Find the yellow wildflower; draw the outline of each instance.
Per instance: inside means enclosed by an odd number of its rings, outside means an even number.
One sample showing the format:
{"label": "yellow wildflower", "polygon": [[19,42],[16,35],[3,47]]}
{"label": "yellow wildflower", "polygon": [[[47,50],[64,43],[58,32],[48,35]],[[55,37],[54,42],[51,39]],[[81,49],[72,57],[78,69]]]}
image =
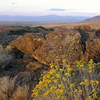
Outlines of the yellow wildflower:
{"label": "yellow wildflower", "polygon": [[92,74],[92,70],[87,71],[91,74]]}
{"label": "yellow wildflower", "polygon": [[80,64],[79,67],[82,68],[83,66],[83,64]]}
{"label": "yellow wildflower", "polygon": [[94,99],[90,96],[88,96],[89,100],[93,100]]}
{"label": "yellow wildflower", "polygon": [[95,94],[94,92],[93,97],[98,98],[96,92]]}
{"label": "yellow wildflower", "polygon": [[57,63],[60,59],[58,58],[56,58]]}
{"label": "yellow wildflower", "polygon": [[88,79],[85,79],[84,82],[87,83],[89,82]]}
{"label": "yellow wildflower", "polygon": [[68,72],[72,71],[72,68],[68,68],[67,70]]}
{"label": "yellow wildflower", "polygon": [[50,78],[50,74],[49,73],[46,77],[49,79]]}
{"label": "yellow wildflower", "polygon": [[62,62],[65,63],[66,63],[66,59],[63,59]]}
{"label": "yellow wildflower", "polygon": [[61,76],[58,72],[56,75],[57,78],[60,78]]}
{"label": "yellow wildflower", "polygon": [[60,100],[61,98],[61,96],[57,96],[57,99]]}
{"label": "yellow wildflower", "polygon": [[71,83],[70,86],[71,90],[74,86],[74,83]]}
{"label": "yellow wildflower", "polygon": [[47,82],[45,82],[44,85],[46,88],[48,86]]}
{"label": "yellow wildflower", "polygon": [[92,85],[93,84],[96,82],[93,80],[90,81]]}
{"label": "yellow wildflower", "polygon": [[65,76],[70,76],[70,73],[65,73]]}
{"label": "yellow wildflower", "polygon": [[56,79],[52,81],[55,83],[57,83],[59,81]]}
{"label": "yellow wildflower", "polygon": [[50,92],[50,90],[46,91],[43,95],[43,96],[47,96]]}
{"label": "yellow wildflower", "polygon": [[97,86],[99,83],[99,81],[96,81]]}
{"label": "yellow wildflower", "polygon": [[70,68],[70,65],[66,64],[65,66],[66,68]]}
{"label": "yellow wildflower", "polygon": [[48,85],[51,81],[52,80],[47,80]]}
{"label": "yellow wildflower", "polygon": [[91,59],[89,62],[89,64],[93,64],[94,61]]}
{"label": "yellow wildflower", "polygon": [[85,82],[81,82],[80,85],[85,85]]}
{"label": "yellow wildflower", "polygon": [[54,90],[56,90],[56,88],[57,87],[53,86],[49,89],[53,91]]}
{"label": "yellow wildflower", "polygon": [[56,94],[62,95],[64,92],[65,91],[61,89],[57,89],[56,92]]}
{"label": "yellow wildflower", "polygon": [[57,86],[60,88],[64,88],[64,84],[62,83]]}
{"label": "yellow wildflower", "polygon": [[56,70],[52,69],[54,70],[49,70],[51,71],[47,74],[53,75],[52,74],[56,73]]}
{"label": "yellow wildflower", "polygon": [[61,72],[65,71],[63,70],[65,69],[60,69]]}
{"label": "yellow wildflower", "polygon": [[76,89],[73,91],[76,93],[79,91]]}
{"label": "yellow wildflower", "polygon": [[56,70],[59,66],[55,65]]}
{"label": "yellow wildflower", "polygon": [[80,93],[78,94],[82,94],[82,90],[77,91]]}
{"label": "yellow wildflower", "polygon": [[54,64],[51,63],[50,66],[52,69],[54,66]]}
{"label": "yellow wildflower", "polygon": [[62,79],[65,81],[66,81],[66,78],[63,77]]}

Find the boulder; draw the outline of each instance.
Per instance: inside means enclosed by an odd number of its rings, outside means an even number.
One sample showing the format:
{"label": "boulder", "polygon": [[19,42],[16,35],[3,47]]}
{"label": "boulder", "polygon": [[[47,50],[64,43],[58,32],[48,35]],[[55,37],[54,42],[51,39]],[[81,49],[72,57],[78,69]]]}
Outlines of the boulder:
{"label": "boulder", "polygon": [[23,36],[21,36],[18,38],[16,38],[18,39],[13,41],[9,44],[14,48],[17,48],[18,49],[22,52],[30,56],[34,56],[33,55],[36,49],[40,47],[44,42],[44,39],[38,37],[31,34],[27,34]]}
{"label": "boulder", "polygon": [[63,59],[67,59],[67,63],[71,63],[77,60],[80,60],[82,57],[83,53],[81,43],[81,36],[79,32],[74,30],[64,29],[60,29],[58,30],[53,31],[55,32],[49,33],[46,37],[46,39],[41,47],[36,50],[34,54],[35,54],[36,58],[38,61],[47,65],[48,65],[53,62],[53,64],[56,60],[56,58],[58,58],[62,60]]}

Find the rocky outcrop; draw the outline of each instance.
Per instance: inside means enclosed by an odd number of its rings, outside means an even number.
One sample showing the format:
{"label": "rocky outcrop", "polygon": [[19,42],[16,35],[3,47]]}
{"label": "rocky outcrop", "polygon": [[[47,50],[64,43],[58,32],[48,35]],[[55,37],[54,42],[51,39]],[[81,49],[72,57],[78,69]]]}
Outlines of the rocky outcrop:
{"label": "rocky outcrop", "polygon": [[100,60],[100,36],[99,38],[100,31],[99,30],[95,30],[91,29],[91,27],[87,25],[85,26],[79,26],[76,28],[75,28],[78,32],[79,30],[79,32],[81,36],[81,44],[83,48],[84,56],[84,60],[87,61],[91,59],[94,59],[95,62],[99,62]]}
{"label": "rocky outcrop", "polygon": [[[51,63],[56,63],[56,58],[58,58],[60,59],[59,64],[62,64],[62,59],[66,59],[67,61],[65,62],[70,64],[77,60],[84,60],[88,61],[90,59],[98,58],[100,53],[99,50],[100,50],[99,45],[100,47],[100,38],[97,36],[95,31],[91,29],[91,27],[87,25],[85,26],[78,26],[72,29],[60,28],[55,29],[55,31],[50,33],[47,35],[46,35],[45,39],[38,37],[37,37],[33,35],[27,34],[22,37],[20,37],[15,41],[12,42],[11,45],[17,48],[22,51],[22,52],[31,56],[37,60],[39,62],[43,64],[48,65]],[[35,68],[32,69],[31,66],[33,66],[33,64],[34,63],[30,64],[26,67],[30,70],[34,70]],[[35,67],[37,68],[41,67],[40,65],[39,67]]]}
{"label": "rocky outcrop", "polygon": [[41,48],[39,47],[44,43],[44,39],[38,37],[31,34],[27,34],[23,36],[21,36],[16,40],[11,42],[10,44],[14,49],[15,47],[24,53],[28,55],[33,56],[34,53],[37,48]]}
{"label": "rocky outcrop", "polygon": [[4,45],[2,46],[5,47],[12,41],[16,39],[20,36],[22,36],[28,33],[30,34],[34,34],[32,35],[40,37],[42,38],[46,38],[44,37],[49,33],[53,31],[53,29],[51,28],[48,29],[41,26],[34,27],[26,26],[15,26],[17,27],[11,26],[0,26],[0,44]]}
{"label": "rocky outcrop", "polygon": [[36,36],[28,34],[23,36],[24,37],[20,37],[15,41],[13,41],[10,45],[14,46],[15,47],[20,50],[26,54],[27,54],[33,57],[41,63],[48,65],[53,62],[55,62],[56,58],[65,59],[67,59],[68,64],[69,62],[71,63],[75,61],[76,59],[79,60],[82,56],[83,53],[81,45],[81,39],[80,41],[81,36],[78,31],[65,29],[60,29],[55,31],[47,35],[45,40],[41,39],[42,38],[37,38]]}
{"label": "rocky outcrop", "polygon": [[46,34],[47,34],[52,31],[54,30],[52,28],[48,29],[45,28],[41,26],[34,27],[30,27],[26,26],[27,27],[22,27],[14,30],[10,30],[8,33],[8,35],[25,35],[27,33],[31,33],[37,36],[43,37],[44,38]]}
{"label": "rocky outcrop", "polygon": [[48,65],[51,63],[56,61],[56,58],[63,59],[67,59],[67,63],[71,63],[75,61],[75,60],[79,60],[82,57],[83,53],[81,45],[81,41],[80,40],[81,36],[78,31],[65,29],[64,30],[60,29],[59,30],[55,30],[57,31],[51,33],[46,36],[46,39],[44,43],[40,48],[35,51],[35,56],[36,56],[38,61]]}

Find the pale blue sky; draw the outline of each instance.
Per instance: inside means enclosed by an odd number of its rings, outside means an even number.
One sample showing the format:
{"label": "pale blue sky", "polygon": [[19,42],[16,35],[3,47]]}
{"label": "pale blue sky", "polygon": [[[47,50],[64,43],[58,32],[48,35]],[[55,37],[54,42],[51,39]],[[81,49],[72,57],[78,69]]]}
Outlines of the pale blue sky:
{"label": "pale blue sky", "polygon": [[40,15],[38,16],[43,15],[48,15],[52,14],[59,15],[77,15],[84,16],[82,15],[86,16],[89,15],[91,16],[96,15],[100,15],[100,0],[0,0],[0,15],[29,15],[29,16],[33,15],[35,16]]}

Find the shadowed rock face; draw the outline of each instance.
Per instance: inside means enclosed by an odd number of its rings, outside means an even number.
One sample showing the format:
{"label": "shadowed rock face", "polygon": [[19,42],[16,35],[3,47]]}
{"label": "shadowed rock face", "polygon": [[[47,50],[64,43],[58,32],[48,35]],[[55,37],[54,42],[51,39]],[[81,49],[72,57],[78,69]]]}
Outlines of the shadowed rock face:
{"label": "shadowed rock face", "polygon": [[94,59],[95,62],[99,62],[100,60],[100,39],[96,38],[97,39],[88,40],[86,44],[86,57],[85,57],[87,61],[90,59]]}
{"label": "shadowed rock face", "polygon": [[100,29],[98,29],[97,31],[96,29],[95,35],[98,37],[100,37]]}
{"label": "shadowed rock face", "polygon": [[95,62],[99,62],[100,60],[100,36],[99,38],[100,31],[98,30],[92,30],[90,26],[86,25],[87,26],[79,26],[79,29],[78,27],[74,29],[76,29],[78,32],[79,30],[79,32],[81,36],[81,43],[83,44],[81,44],[83,48],[84,58],[85,61],[88,61],[90,59],[94,59]]}
{"label": "shadowed rock face", "polygon": [[14,40],[20,36],[22,36],[28,33],[30,34],[34,34],[32,35],[40,37],[42,38],[46,38],[45,37],[48,33],[53,31],[53,29],[49,28],[51,29],[47,29],[41,26],[36,27],[22,26],[15,26],[17,27],[11,26],[6,26],[8,27],[4,26],[0,26],[0,44],[2,44],[4,48],[5,47],[10,43],[10,42]]}

